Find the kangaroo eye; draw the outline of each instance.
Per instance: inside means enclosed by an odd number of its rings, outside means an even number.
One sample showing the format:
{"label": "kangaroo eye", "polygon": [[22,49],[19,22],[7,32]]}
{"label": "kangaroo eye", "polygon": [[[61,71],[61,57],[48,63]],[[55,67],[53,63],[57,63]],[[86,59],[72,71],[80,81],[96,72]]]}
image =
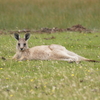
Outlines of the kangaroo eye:
{"label": "kangaroo eye", "polygon": [[26,46],[26,43],[24,43],[24,46]]}
{"label": "kangaroo eye", "polygon": [[20,43],[18,43],[18,46],[20,46]]}

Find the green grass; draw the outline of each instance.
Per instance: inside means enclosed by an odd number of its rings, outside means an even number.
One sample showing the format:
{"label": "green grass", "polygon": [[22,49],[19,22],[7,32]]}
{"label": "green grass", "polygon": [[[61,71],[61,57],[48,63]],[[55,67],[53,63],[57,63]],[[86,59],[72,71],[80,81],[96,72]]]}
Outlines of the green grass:
{"label": "green grass", "polygon": [[[14,30],[18,30],[26,28],[31,29],[39,29],[43,27],[47,27],[52,28],[52,27],[67,28],[72,26],[76,24],[80,24],[90,29],[95,29],[100,30],[100,0],[2,0],[0,2],[0,30],[6,31],[9,34],[5,35],[0,35],[0,96],[0,100],[100,100],[100,63],[84,62],[79,63],[81,64],[69,63],[62,61],[21,61],[23,62],[18,61],[14,61],[11,59],[15,53],[16,44],[16,40],[12,37],[14,36],[7,31]],[[100,61],[100,33],[95,33],[91,34],[66,32],[64,33],[42,34],[31,34],[31,37],[29,41],[29,48],[38,45],[55,44],[64,45],[67,49],[87,58],[96,60]],[[55,39],[46,40],[43,38],[48,38],[52,37],[54,35]],[[6,60],[1,59],[1,57],[8,59]],[[25,36],[22,33],[21,36]]]}
{"label": "green grass", "polygon": [[51,27],[67,28],[77,24],[80,24],[90,29],[99,29],[100,27],[100,13],[99,8],[100,10],[100,0],[63,0],[27,0],[2,0],[4,1],[0,1],[0,29],[21,29],[27,28],[32,29],[37,29],[43,27]]}
{"label": "green grass", "polygon": [[[21,61],[15,61],[11,60],[12,57],[15,53],[15,49],[16,41],[13,37],[13,35],[0,35],[0,57],[4,57],[8,60],[4,60],[0,59],[0,100],[99,100],[100,98],[100,63],[84,62],[79,63],[81,64],[69,63],[62,61],[25,61],[19,62]],[[99,33],[91,34],[74,33],[68,32],[69,33],[64,33],[44,34],[31,34],[31,37],[29,41],[29,47],[36,46],[36,45],[49,44],[53,43],[58,44],[65,46],[68,50],[75,52],[80,55],[88,58],[98,60],[100,61],[100,40],[99,42],[100,37]],[[55,38],[55,39],[46,40],[43,38],[48,38],[52,36],[56,37]],[[20,35],[23,37],[24,34]]]}

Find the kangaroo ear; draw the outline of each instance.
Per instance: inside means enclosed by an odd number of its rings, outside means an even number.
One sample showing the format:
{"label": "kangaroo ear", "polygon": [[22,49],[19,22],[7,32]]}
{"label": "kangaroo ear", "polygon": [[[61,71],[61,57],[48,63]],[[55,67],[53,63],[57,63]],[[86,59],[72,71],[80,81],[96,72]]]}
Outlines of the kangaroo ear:
{"label": "kangaroo ear", "polygon": [[28,33],[26,34],[25,35],[25,41],[26,41],[30,38],[30,34]]}
{"label": "kangaroo ear", "polygon": [[20,34],[14,33],[14,36],[16,40],[19,40],[20,36],[18,35]]}

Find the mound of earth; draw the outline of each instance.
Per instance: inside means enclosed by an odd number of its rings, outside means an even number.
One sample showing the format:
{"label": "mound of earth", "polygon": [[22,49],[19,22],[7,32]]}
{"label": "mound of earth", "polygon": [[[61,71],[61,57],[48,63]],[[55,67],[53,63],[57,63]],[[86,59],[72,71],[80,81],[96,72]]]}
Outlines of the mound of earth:
{"label": "mound of earth", "polygon": [[53,33],[60,32],[58,33],[63,32],[71,31],[74,32],[78,32],[82,33],[80,32],[85,33],[89,33],[93,32],[93,31],[86,28],[81,25],[77,24],[79,25],[75,25],[69,28],[64,29],[62,28],[52,27],[54,28],[42,28],[38,30],[22,29],[24,30],[10,31],[6,32],[1,30],[0,33],[0,34],[4,34],[11,33],[9,34],[18,33],[29,33],[27,32],[32,33],[50,33],[48,34]]}
{"label": "mound of earth", "polygon": [[38,33],[50,33],[63,32],[64,30],[65,29],[56,28],[58,27],[54,27],[52,28],[40,28],[42,29],[35,31]]}
{"label": "mound of earth", "polygon": [[77,24],[79,25],[75,25],[70,28],[67,28],[67,31],[71,31],[78,32],[84,32],[91,33],[91,30],[90,30],[86,28],[81,25]]}
{"label": "mound of earth", "polygon": [[93,31],[86,28],[81,25],[77,24],[79,25],[75,25],[69,28],[65,29],[57,28],[58,27],[50,28],[40,28],[42,29],[35,31],[38,33],[50,33],[63,32],[67,31],[80,32],[81,33],[82,32],[87,33],[91,33]]}

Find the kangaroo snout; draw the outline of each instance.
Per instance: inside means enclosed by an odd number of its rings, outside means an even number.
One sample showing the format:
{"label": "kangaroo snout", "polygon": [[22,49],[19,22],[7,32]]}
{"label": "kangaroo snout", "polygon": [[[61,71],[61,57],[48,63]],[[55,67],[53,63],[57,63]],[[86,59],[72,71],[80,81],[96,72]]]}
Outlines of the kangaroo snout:
{"label": "kangaroo snout", "polygon": [[25,49],[21,48],[20,48],[21,51]]}
{"label": "kangaroo snout", "polygon": [[[27,47],[22,43],[18,43],[17,49],[18,47],[20,51],[22,51]],[[20,45],[19,46],[19,44],[20,44]]]}

